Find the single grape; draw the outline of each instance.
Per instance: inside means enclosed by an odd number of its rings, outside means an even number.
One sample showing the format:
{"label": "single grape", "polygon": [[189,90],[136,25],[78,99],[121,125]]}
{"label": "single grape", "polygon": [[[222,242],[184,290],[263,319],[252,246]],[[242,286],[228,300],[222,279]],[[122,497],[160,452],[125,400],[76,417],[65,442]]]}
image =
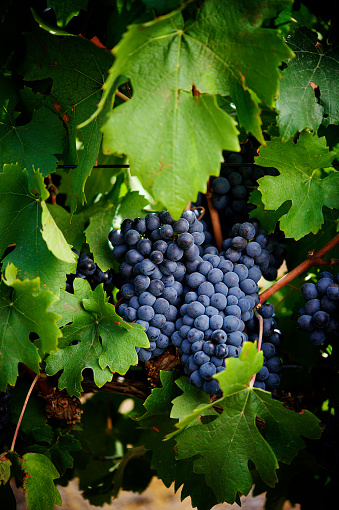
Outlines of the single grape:
{"label": "single grape", "polygon": [[317,311],[313,316],[313,324],[318,328],[322,328],[326,327],[329,323],[330,319],[329,315],[324,311]]}
{"label": "single grape", "polygon": [[301,293],[304,298],[308,300],[310,299],[314,299],[318,297],[318,291],[316,285],[310,282],[306,282],[301,288]]}
{"label": "single grape", "polygon": [[281,368],[281,361],[277,356],[273,356],[273,357],[267,360],[266,359],[265,365],[271,374],[272,372],[277,373]]}
{"label": "single grape", "polygon": [[199,371],[202,378],[206,380],[210,380],[216,372],[216,366],[212,363],[208,361],[200,366]]}
{"label": "single grape", "polygon": [[127,231],[124,237],[125,237],[125,240],[128,245],[133,245],[137,244],[140,239],[140,233],[137,231],[133,229],[131,229]]}
{"label": "single grape", "polygon": [[190,224],[187,219],[186,219],[182,217],[178,220],[173,222],[173,229],[175,233],[180,234],[187,232],[190,226]]}

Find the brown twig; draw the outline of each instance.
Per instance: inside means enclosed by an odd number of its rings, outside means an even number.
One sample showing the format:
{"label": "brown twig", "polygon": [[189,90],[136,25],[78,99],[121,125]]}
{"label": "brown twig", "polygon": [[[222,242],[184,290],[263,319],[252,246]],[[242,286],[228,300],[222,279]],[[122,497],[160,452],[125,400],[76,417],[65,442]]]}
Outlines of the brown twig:
{"label": "brown twig", "polygon": [[24,402],[20,415],[16,428],[11,446],[10,451],[14,452],[15,445],[18,433],[23,417],[25,411],[31,394],[36,383],[40,376],[40,374],[36,375],[30,387]]}
{"label": "brown twig", "polygon": [[300,264],[295,268],[285,275],[279,280],[259,295],[260,299],[260,303],[264,303],[273,295],[279,290],[304,272],[308,270],[313,266],[326,265],[334,265],[338,263],[338,259],[323,260],[323,256],[325,255],[339,243],[339,233],[335,237],[316,253],[310,253],[307,259]]}
{"label": "brown twig", "polygon": [[111,382],[107,382],[105,385],[100,388],[93,383],[87,383],[82,382],[82,387],[85,393],[94,392],[106,392],[111,393],[120,394],[132,397],[140,398],[144,400],[149,396],[150,390],[143,381],[141,381],[128,379],[122,376],[115,377]]}
{"label": "brown twig", "polygon": [[223,239],[220,221],[219,214],[216,208],[214,207],[212,199],[212,194],[211,190],[210,181],[208,183],[208,187],[206,195],[207,202],[213,229],[216,245],[220,253],[222,250],[222,245]]}
{"label": "brown twig", "polygon": [[127,101],[131,98],[129,98],[121,92],[118,89],[116,92],[116,96],[117,96],[124,100],[125,101]]}

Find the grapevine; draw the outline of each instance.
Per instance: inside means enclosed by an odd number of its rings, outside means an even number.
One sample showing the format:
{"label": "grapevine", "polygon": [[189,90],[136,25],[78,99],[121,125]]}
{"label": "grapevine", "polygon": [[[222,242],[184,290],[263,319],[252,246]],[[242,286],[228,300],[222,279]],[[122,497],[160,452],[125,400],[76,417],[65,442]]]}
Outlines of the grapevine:
{"label": "grapevine", "polygon": [[0,160],[0,500],[9,510],[16,508],[15,493],[22,490],[29,510],[52,510],[62,503],[62,487],[77,478],[85,500],[99,507],[118,496],[120,489],[143,493],[154,476],[191,499],[192,507],[207,510],[222,502],[239,503],[242,495],[266,493],[266,507],[278,510],[286,500],[306,509],[330,506],[339,480],[337,465],[338,399],[338,217],[339,205],[337,76],[339,69],[338,28],[333,6],[277,0],[268,6],[264,0],[220,0],[153,2],[147,0],[62,2],[13,0],[2,7]]}

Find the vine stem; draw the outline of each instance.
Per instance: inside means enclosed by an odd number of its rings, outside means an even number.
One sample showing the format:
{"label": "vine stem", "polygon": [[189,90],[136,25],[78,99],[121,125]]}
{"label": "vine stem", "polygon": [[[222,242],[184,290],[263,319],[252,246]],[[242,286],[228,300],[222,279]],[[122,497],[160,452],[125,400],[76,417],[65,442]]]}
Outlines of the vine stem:
{"label": "vine stem", "polygon": [[16,428],[11,446],[10,451],[14,452],[15,445],[18,433],[23,417],[25,411],[31,394],[36,383],[40,376],[41,375],[37,374],[34,379],[30,387],[23,405],[19,419]]}
{"label": "vine stem", "polygon": [[279,290],[289,283],[304,272],[310,269],[311,267],[321,265],[333,265],[337,263],[337,259],[323,260],[323,256],[326,254],[338,244],[339,244],[339,234],[338,234],[322,248],[318,252],[314,253],[310,252],[308,258],[284,276],[270,287],[264,291],[259,295],[260,300],[260,304],[265,302],[273,295]]}

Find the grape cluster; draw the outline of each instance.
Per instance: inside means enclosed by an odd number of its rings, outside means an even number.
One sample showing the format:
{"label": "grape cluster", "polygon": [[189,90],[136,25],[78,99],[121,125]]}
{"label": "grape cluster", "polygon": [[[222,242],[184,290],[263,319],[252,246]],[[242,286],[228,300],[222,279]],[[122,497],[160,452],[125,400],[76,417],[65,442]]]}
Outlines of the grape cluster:
{"label": "grape cluster", "polygon": [[253,318],[254,314],[253,309],[259,302],[257,283],[262,275],[260,266],[256,264],[252,255],[256,256],[254,249],[260,254],[260,248],[253,240],[260,225],[247,222],[234,227],[234,242],[231,248],[223,244],[223,251],[219,254],[217,249],[212,246],[207,247],[196,270],[185,277],[186,283],[185,301],[180,310],[180,316],[176,323],[176,331],[172,336],[172,342],[177,348],[183,364],[192,384],[202,388],[209,394],[219,394],[218,382],[212,378],[214,374],[225,369],[225,358],[230,357],[237,357],[247,336],[244,332],[245,324]]}
{"label": "grape cluster", "polygon": [[[214,207],[218,210],[222,227],[224,237],[228,235],[230,229],[235,222],[241,223],[248,220],[249,214],[255,207],[247,201],[252,190],[258,186],[258,179],[266,175],[276,176],[280,174],[277,169],[257,166],[247,166],[254,162],[254,156],[257,155],[258,143],[254,138],[250,138],[243,144],[241,144],[241,153],[225,151],[223,155],[224,157],[224,162],[221,166],[220,177],[211,177],[210,181],[213,194],[212,200]],[[236,164],[236,167],[229,166]]]}
{"label": "grape cluster", "polygon": [[112,271],[110,270],[103,272],[88,254],[84,253],[80,254],[77,250],[73,249],[76,254],[78,258],[77,263],[76,273],[67,275],[66,286],[66,291],[70,293],[74,293],[73,285],[74,279],[78,278],[85,279],[90,283],[92,290],[99,284],[104,284],[104,289],[112,280]]}
{"label": "grape cluster", "polygon": [[[268,303],[264,303],[259,309],[259,313],[263,319],[263,332],[261,348],[264,358],[264,363],[262,368],[256,375],[254,386],[264,390],[273,392],[276,389],[280,382],[280,375],[282,363],[278,355],[278,346],[280,345],[282,338],[281,332],[277,328],[277,323],[274,317],[274,307]],[[254,317],[246,323],[246,327],[250,341],[259,341],[259,323],[258,318]]]}
{"label": "grape cluster", "polygon": [[339,333],[339,323],[338,319],[339,303],[339,272],[335,276],[326,271],[319,274],[317,283],[307,282],[301,288],[301,292],[306,301],[306,305],[299,310],[299,317],[297,321],[297,326],[302,330],[308,333],[310,341],[315,345],[319,345],[323,344],[327,337],[332,338],[338,337]]}
{"label": "grape cluster", "polygon": [[[210,394],[220,394],[219,384],[212,376],[225,369],[225,358],[239,356],[243,343],[248,339],[244,326],[254,320],[254,309],[259,303],[257,283],[268,266],[270,253],[261,246],[266,246],[264,237],[257,219],[234,225],[230,237],[223,242],[221,254],[213,245],[202,247],[205,241],[204,226],[194,210],[184,212],[179,220],[175,221],[168,212],[150,213],[144,218],[124,219],[120,229],[113,229],[108,236],[113,249],[112,253],[120,262],[119,273],[123,281],[118,295],[122,302],[117,307],[117,311],[125,321],[138,323],[143,326],[150,343],[150,348],[137,348],[139,360],[143,362],[160,355],[170,345],[174,345],[177,349],[186,374],[190,376],[190,382]],[[274,319],[267,317],[265,321],[270,320],[274,327]],[[276,365],[270,372],[279,371]]]}
{"label": "grape cluster", "polygon": [[150,347],[137,349],[139,360],[146,361],[163,353],[164,349],[170,344],[171,337],[175,330],[175,323],[179,309],[183,301],[184,287],[183,283],[186,273],[193,272],[200,260],[199,247],[204,241],[203,227],[192,211],[184,211],[181,217],[176,222],[167,210],[157,213],[150,213],[144,218],[126,219],[122,222],[121,229],[114,229],[109,234],[109,240],[113,247],[113,256],[121,261],[119,272],[124,282],[120,290],[120,296],[125,300],[116,309],[125,321],[141,324],[144,328],[150,342]]}
{"label": "grape cluster", "polygon": [[[220,177],[210,177],[210,190],[213,194],[212,199],[213,205],[218,211],[223,238],[226,239],[233,235],[234,225],[249,221],[249,213],[256,207],[248,202],[250,192],[259,185],[257,180],[265,175],[278,176],[279,172],[274,168],[266,168],[258,166],[246,166],[246,162],[252,164],[259,144],[251,137],[241,148],[241,153],[229,152],[224,152],[225,163],[221,165]],[[277,279],[277,273],[284,260],[286,253],[284,233],[277,227],[275,233],[268,235],[265,230],[261,230],[259,243],[269,254],[269,264],[261,268],[264,278],[270,281]],[[216,243],[212,235],[213,227],[208,212],[207,197],[199,192],[196,203],[192,204],[196,207],[202,207],[207,211],[202,222],[204,227],[205,239],[202,249]],[[228,165],[242,165],[243,162],[244,166],[233,167]]]}
{"label": "grape cluster", "polygon": [[5,392],[0,392],[0,452],[1,452],[4,446],[4,434],[8,424],[9,420],[8,411],[7,407],[9,402],[10,402],[11,397],[9,392],[7,391],[3,391]]}
{"label": "grape cluster", "polygon": [[172,344],[176,346],[182,362],[185,366],[185,373],[190,376],[190,382],[197,387],[202,387],[208,394],[219,394],[219,386],[213,375],[225,369],[225,358],[239,356],[243,342],[247,340],[247,336],[243,331],[245,326],[244,319],[250,318],[253,313],[253,308],[257,302],[253,295],[257,296],[258,287],[253,281],[247,278],[240,264],[234,264],[222,255],[207,253],[203,257],[196,271],[187,276],[188,290],[185,295],[185,301],[180,310],[180,317],[176,322],[176,329],[171,338]]}

